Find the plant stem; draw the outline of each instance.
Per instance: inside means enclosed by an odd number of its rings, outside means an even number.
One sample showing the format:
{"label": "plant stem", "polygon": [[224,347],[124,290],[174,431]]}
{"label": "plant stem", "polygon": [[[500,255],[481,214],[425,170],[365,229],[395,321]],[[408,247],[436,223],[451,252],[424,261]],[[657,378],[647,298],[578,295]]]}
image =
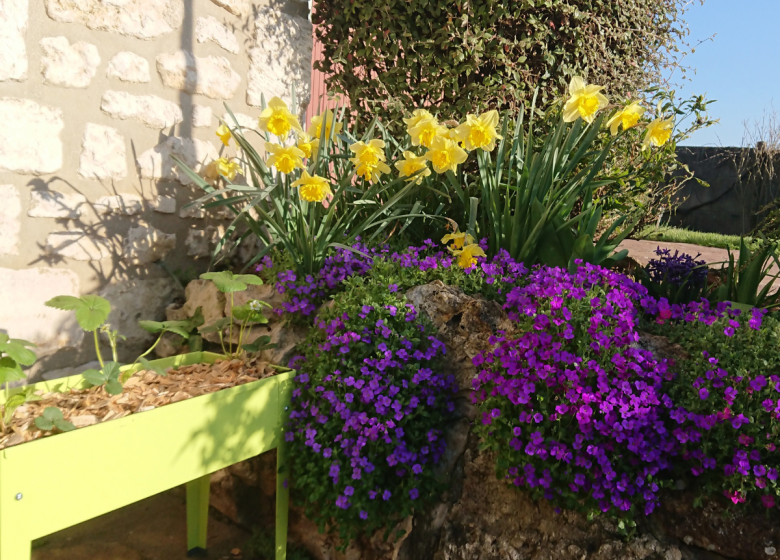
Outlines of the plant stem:
{"label": "plant stem", "polygon": [[229,335],[228,346],[230,351],[230,355],[232,358],[232,332],[233,322],[232,322],[234,302],[234,292],[230,292],[230,307],[229,316],[231,319],[229,327]]}
{"label": "plant stem", "polygon": [[96,328],[93,332],[94,336],[95,347],[98,360],[102,368],[104,367],[104,363],[102,357],[99,347],[99,346],[98,332]]}

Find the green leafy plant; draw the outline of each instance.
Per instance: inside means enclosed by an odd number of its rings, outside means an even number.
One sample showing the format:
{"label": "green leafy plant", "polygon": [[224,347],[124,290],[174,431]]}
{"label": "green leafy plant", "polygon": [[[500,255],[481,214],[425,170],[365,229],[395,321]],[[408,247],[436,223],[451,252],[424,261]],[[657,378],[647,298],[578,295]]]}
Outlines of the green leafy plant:
{"label": "green leafy plant", "polygon": [[712,301],[719,302],[727,301],[738,304],[744,308],[755,307],[763,308],[776,307],[780,302],[780,288],[776,288],[772,293],[773,283],[770,279],[775,279],[779,276],[771,271],[772,264],[780,265],[778,258],[778,242],[765,241],[757,249],[751,250],[742,238],[737,259],[728,248],[729,263],[720,270],[720,282],[713,286],[707,297]]}
{"label": "green leafy plant", "polygon": [[37,417],[34,422],[35,426],[42,431],[52,431],[56,429],[61,432],[67,432],[75,429],[75,426],[71,422],[64,420],[63,413],[59,408],[53,407],[46,407],[41,416]]}
{"label": "green leafy plant", "polygon": [[88,369],[82,373],[82,377],[92,386],[104,386],[107,393],[111,395],[121,394],[123,390],[123,386],[119,379],[121,372],[119,363],[110,361],[104,364],[100,370],[92,369]]}
{"label": "green leafy plant", "polygon": [[[258,300],[252,300],[240,306],[234,306],[234,296],[235,292],[247,291],[249,285],[263,285],[263,280],[257,276],[248,274],[236,275],[229,271],[203,273],[200,278],[212,281],[217,289],[223,293],[229,294],[229,315],[208,326],[199,328],[201,333],[218,333],[223,352],[230,357],[239,357],[243,351],[250,352],[257,352],[272,346],[268,344],[270,337],[261,337],[251,344],[245,344],[244,339],[248,328],[254,324],[264,324],[269,322],[262,312],[262,307],[272,307],[265,302]],[[233,337],[234,327],[238,334],[235,352],[233,345]],[[227,345],[226,347],[224,333],[227,329]]]}
{"label": "green leafy plant", "polygon": [[145,369],[149,369],[154,371],[161,375],[166,375],[165,371],[161,368],[153,364],[144,357],[149,354],[155,349],[162,339],[163,335],[168,332],[178,335],[184,340],[189,342],[191,351],[198,351],[202,346],[202,338],[197,332],[197,328],[204,324],[204,319],[201,307],[198,307],[192,317],[186,320],[157,322],[147,320],[139,321],[139,326],[152,334],[157,334],[158,337],[151,347],[138,357],[136,361],[141,363]]}
{"label": "green leafy plant", "polygon": [[3,406],[3,424],[6,425],[10,422],[16,409],[27,402],[32,402],[41,400],[41,397],[34,393],[34,388],[31,386],[23,389],[7,397]]}
{"label": "green leafy plant", "polygon": [[10,382],[25,379],[25,375],[20,366],[31,366],[36,360],[36,354],[28,348],[35,346],[33,343],[19,339],[11,339],[6,333],[0,333],[0,384],[6,384]]}

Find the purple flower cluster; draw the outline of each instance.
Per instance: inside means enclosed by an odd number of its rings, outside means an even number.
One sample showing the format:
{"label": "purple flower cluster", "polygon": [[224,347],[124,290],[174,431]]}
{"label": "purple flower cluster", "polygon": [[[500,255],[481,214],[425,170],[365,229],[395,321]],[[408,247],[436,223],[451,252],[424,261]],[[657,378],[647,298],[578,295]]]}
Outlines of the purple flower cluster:
{"label": "purple flower cluster", "polygon": [[[355,306],[350,312],[340,308],[328,319],[316,318],[305,355],[293,360],[298,372],[286,440],[294,442],[293,460],[297,485],[306,493],[334,496],[331,500],[319,500],[315,517],[322,519],[336,517],[382,523],[382,510],[386,518],[410,509],[427,483],[427,495],[435,478],[433,467],[444,453],[445,442],[440,428],[443,420],[454,411],[452,397],[457,388],[453,375],[438,374],[445,347],[418,318],[415,307],[386,292],[388,304]],[[321,472],[327,475],[325,480],[316,475],[311,472]]]}
{"label": "purple flower cluster", "polygon": [[701,255],[698,253],[695,258],[685,253],[679,254],[676,249],[673,256],[670,250],[658,248],[654,251],[659,258],[650,260],[645,268],[651,280],[659,284],[665,281],[676,286],[682,285],[685,281],[694,286],[702,286],[706,283],[708,270],[704,260],[694,260]]}
{"label": "purple flower cluster", "polygon": [[651,353],[636,347],[640,300],[646,296],[646,289],[624,276],[587,263],[572,274],[562,269],[542,267],[531,272],[525,285],[509,292],[504,308],[519,325],[518,336],[494,338],[495,350],[478,355],[473,361],[480,371],[474,381],[474,398],[482,412],[478,430],[495,448],[506,467],[507,478],[564,507],[604,511],[630,511],[635,503],[643,504],[644,513],[650,513],[658,503],[657,473],[669,468],[670,457],[674,454],[678,443],[666,429],[660,406],[667,399],[662,390],[662,382],[669,374],[665,363],[655,360]]}

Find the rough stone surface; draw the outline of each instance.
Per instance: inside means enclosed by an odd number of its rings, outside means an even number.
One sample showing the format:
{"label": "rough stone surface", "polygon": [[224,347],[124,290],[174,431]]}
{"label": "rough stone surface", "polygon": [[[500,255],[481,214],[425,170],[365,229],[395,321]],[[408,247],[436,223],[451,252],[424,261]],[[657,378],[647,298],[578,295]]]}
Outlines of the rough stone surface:
{"label": "rough stone surface", "polygon": [[21,204],[19,192],[14,185],[0,185],[0,222],[0,255],[17,255],[19,251],[19,236],[21,229]]}
{"label": "rough stone surface", "polygon": [[257,118],[241,113],[233,113],[235,120],[232,118],[230,114],[226,112],[222,116],[222,120],[230,124],[231,128],[235,125],[235,121],[240,126],[245,129],[259,131],[259,123]]}
{"label": "rough stone surface", "polygon": [[31,217],[42,218],[61,218],[76,219],[81,216],[83,208],[87,201],[86,197],[78,193],[66,194],[53,191],[32,191],[27,215]]}
{"label": "rough stone surface", "polygon": [[98,294],[110,301],[112,309],[108,319],[108,323],[126,337],[122,344],[122,351],[127,355],[129,359],[133,359],[153,342],[156,337],[138,326],[138,321],[145,320],[161,321],[165,319],[165,308],[182,292],[171,277],[151,279],[137,279],[127,280],[104,287]]}
{"label": "rough stone surface", "polygon": [[45,306],[45,302],[57,295],[65,295],[80,296],[78,275],[71,270],[40,267],[27,269],[15,270],[0,267],[0,323],[11,337],[24,339],[37,344],[36,352],[39,357],[59,349],[78,345],[83,337],[83,332],[78,326],[72,312],[53,309]]}
{"label": "rough stone surface", "polygon": [[249,2],[246,0],[212,0],[213,3],[223,8],[232,14],[241,17],[249,12]]}
{"label": "rough stone surface", "polygon": [[176,245],[176,234],[167,234],[147,224],[142,223],[137,226],[129,229],[125,241],[123,254],[124,260],[131,264],[138,265],[143,265],[158,261],[164,258]]}
{"label": "rough stone surface", "polygon": [[222,233],[222,229],[214,226],[209,226],[204,229],[197,229],[189,230],[185,243],[187,250],[187,255],[192,257],[199,258],[207,257],[211,255],[212,248],[218,241],[221,237]]}
{"label": "rough stone surface", "polygon": [[183,116],[180,107],[174,103],[153,95],[144,95],[138,96],[123,92],[109,90],[104,93],[101,102],[101,110],[112,117],[120,119],[133,119],[151,128],[158,129],[166,129],[183,121]]}
{"label": "rough stone surface", "polygon": [[182,207],[179,212],[179,217],[185,219],[189,218],[194,219],[201,219],[205,218],[206,214],[204,209],[193,206],[194,207]]}
{"label": "rough stone surface", "polygon": [[185,300],[183,304],[171,304],[166,310],[166,320],[185,320],[193,316],[197,308],[201,308],[204,319],[204,326],[208,326],[223,317],[227,300],[225,295],[217,289],[213,282],[206,280],[196,279],[186,285],[184,293]]}
{"label": "rough stone surface", "polygon": [[25,41],[29,15],[28,16],[29,0],[0,0],[0,81],[12,80],[23,81],[27,79],[28,63]]}
{"label": "rough stone surface", "polygon": [[0,136],[0,168],[20,173],[36,175],[55,172],[62,167],[63,149],[60,133],[64,125],[61,110],[40,105],[30,100],[4,97],[0,99]]}
{"label": "rough stone surface", "polygon": [[41,38],[40,44],[43,54],[41,61],[44,83],[55,86],[75,88],[87,88],[94,77],[101,60],[96,46],[82,41],[70,45],[65,36]]}
{"label": "rough stone surface", "polygon": [[140,39],[152,39],[168,33],[180,27],[183,21],[184,7],[183,0],[45,0],[47,14],[55,21],[65,23],[80,23],[91,29],[110,32]]}
{"label": "rough stone surface", "polygon": [[192,126],[198,128],[211,127],[212,121],[212,110],[209,106],[193,105],[192,110]]}
{"label": "rough stone surface", "polygon": [[196,57],[187,51],[181,50],[174,53],[165,53],[157,56],[157,69],[163,83],[166,87],[185,91],[191,94],[200,94],[215,99],[232,99],[241,81],[240,75],[232,69],[230,63],[226,58],[210,56],[204,57]]}
{"label": "rough stone surface", "polygon": [[106,71],[107,77],[114,78],[127,82],[136,83],[147,83],[151,81],[149,65],[147,60],[139,55],[131,52],[124,51],[116,54],[109,62]]}
{"label": "rough stone surface", "polygon": [[46,381],[54,380],[79,374],[88,369],[100,369],[99,361],[95,360],[78,366],[68,367],[51,370],[42,373],[41,377]]}
{"label": "rough stone surface", "polygon": [[196,39],[200,44],[209,41],[213,42],[225,50],[235,54],[239,53],[239,45],[234,33],[212,16],[204,17],[199,17],[196,23],[195,32]]}
{"label": "rough stone surface", "polygon": [[254,106],[261,106],[261,93],[267,100],[276,95],[290,103],[291,86],[295,85],[296,94],[301,110],[308,106],[310,98],[311,57],[313,48],[312,25],[308,20],[287,14],[269,7],[263,7],[258,10],[255,20],[255,32],[253,45],[249,50],[250,66],[247,78],[247,104]]}
{"label": "rough stone surface", "polygon": [[112,213],[128,215],[133,215],[143,211],[143,200],[140,196],[131,194],[123,194],[119,195],[115,195],[99,197],[94,204],[95,211],[99,214],[103,215]]}
{"label": "rough stone surface", "polygon": [[178,169],[178,165],[170,158],[174,155],[199,174],[205,165],[219,157],[214,145],[210,142],[193,139],[171,136],[156,146],[140,154],[137,161],[142,178],[176,180],[185,185],[192,185],[192,180],[182,171]]}
{"label": "rough stone surface", "polygon": [[155,211],[161,213],[167,214],[171,214],[175,213],[176,209],[176,199],[172,197],[163,196],[157,195],[156,200],[152,206]]}
{"label": "rough stone surface", "polygon": [[120,180],[127,176],[126,146],[124,137],[114,128],[91,123],[86,123],[82,144],[82,152],[80,157],[79,174],[86,178],[93,179],[107,179]]}
{"label": "rough stone surface", "polygon": [[104,238],[90,236],[84,230],[78,229],[73,229],[65,232],[53,232],[48,235],[45,250],[49,255],[57,255],[79,261],[93,261],[106,259],[111,257],[113,252],[113,248],[110,242]]}

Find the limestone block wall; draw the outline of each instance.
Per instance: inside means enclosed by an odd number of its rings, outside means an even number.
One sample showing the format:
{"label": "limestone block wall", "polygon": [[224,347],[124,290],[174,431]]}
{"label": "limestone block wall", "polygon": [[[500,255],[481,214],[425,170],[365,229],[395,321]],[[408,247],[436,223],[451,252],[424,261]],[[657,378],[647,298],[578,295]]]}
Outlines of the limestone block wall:
{"label": "limestone block wall", "polygon": [[290,98],[290,87],[294,84],[302,108],[308,103],[312,45],[307,3],[299,0],[0,0],[0,332],[35,342],[40,360],[29,373],[34,377],[93,360],[95,354],[69,314],[46,308],[42,303],[54,295],[98,293],[109,299],[115,308],[109,321],[128,338],[121,359],[132,359],[149,338],[136,324],[137,319],[161,317],[164,308],[177,294],[182,284],[207,266],[212,248],[229,222],[224,214],[182,207],[202,194],[170,159],[174,154],[197,169],[234,148],[224,148],[214,132],[227,104],[242,122],[255,127],[262,96]]}

